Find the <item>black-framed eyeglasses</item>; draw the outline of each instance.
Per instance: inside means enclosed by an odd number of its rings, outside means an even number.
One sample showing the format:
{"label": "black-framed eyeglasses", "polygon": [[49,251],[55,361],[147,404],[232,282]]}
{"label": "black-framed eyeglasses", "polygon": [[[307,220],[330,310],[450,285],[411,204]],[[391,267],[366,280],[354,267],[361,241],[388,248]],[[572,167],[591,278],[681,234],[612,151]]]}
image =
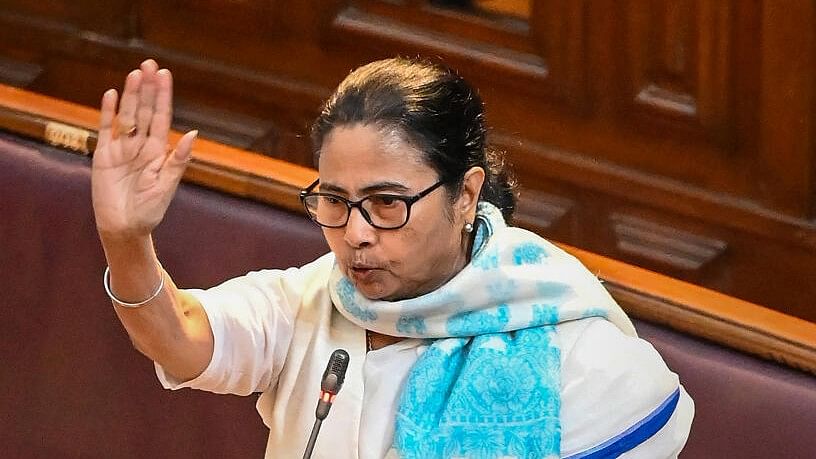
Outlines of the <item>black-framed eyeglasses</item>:
{"label": "black-framed eyeglasses", "polygon": [[332,193],[312,192],[319,182],[319,178],[305,189],[301,191],[299,197],[310,218],[320,226],[331,228],[340,228],[347,224],[352,209],[357,208],[366,221],[372,226],[379,229],[397,229],[406,225],[409,219],[412,205],[422,198],[428,195],[447,181],[442,179],[414,196],[408,196],[389,194],[373,194],[356,201],[351,201],[341,196]]}

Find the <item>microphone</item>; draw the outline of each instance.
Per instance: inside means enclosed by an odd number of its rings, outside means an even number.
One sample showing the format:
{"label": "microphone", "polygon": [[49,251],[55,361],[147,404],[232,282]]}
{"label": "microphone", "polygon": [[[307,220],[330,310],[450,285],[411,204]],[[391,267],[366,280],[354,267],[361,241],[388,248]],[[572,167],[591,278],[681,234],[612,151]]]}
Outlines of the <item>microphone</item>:
{"label": "microphone", "polygon": [[310,459],[313,448],[323,420],[327,417],[334,400],[336,396],[342,387],[349,362],[349,355],[344,349],[337,349],[330,356],[326,369],[323,374],[321,382],[321,392],[317,407],[315,412],[316,420],[302,459]]}

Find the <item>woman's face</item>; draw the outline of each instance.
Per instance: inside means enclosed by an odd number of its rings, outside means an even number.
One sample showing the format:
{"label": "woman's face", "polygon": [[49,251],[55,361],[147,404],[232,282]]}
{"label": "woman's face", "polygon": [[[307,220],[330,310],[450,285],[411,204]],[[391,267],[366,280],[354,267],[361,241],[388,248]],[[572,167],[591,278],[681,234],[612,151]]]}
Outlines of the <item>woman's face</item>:
{"label": "woman's face", "polygon": [[[399,229],[383,230],[372,227],[357,209],[352,209],[346,226],[341,228],[323,228],[324,235],[344,274],[352,281],[359,292],[370,299],[395,300],[414,297],[430,292],[446,282],[465,265],[466,235],[462,230],[465,223],[473,221],[482,176],[481,169],[476,168],[478,185],[474,194],[468,186],[472,179],[466,181],[465,190],[452,205],[445,187],[440,187],[413,204],[407,224]],[[376,126],[355,124],[335,128],[324,138],[319,161],[320,191],[333,193],[355,201],[375,193],[383,193],[413,196],[437,182],[440,176],[424,162],[420,152],[396,134],[386,134]]]}

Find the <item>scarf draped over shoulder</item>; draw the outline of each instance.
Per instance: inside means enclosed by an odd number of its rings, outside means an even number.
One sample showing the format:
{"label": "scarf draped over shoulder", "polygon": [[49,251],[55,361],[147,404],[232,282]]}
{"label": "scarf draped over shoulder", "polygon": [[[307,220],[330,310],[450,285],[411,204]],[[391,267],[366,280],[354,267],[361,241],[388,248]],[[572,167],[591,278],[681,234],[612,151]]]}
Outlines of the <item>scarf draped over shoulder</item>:
{"label": "scarf draped over shoulder", "polygon": [[367,299],[359,293],[336,265],[331,273],[329,288],[332,300],[341,314],[361,327],[387,335],[428,339],[429,345],[410,371],[401,393],[395,424],[394,451],[398,457],[408,459],[441,458],[556,458],[560,456],[561,430],[560,413],[561,359],[556,327],[560,323],[592,317],[604,317],[630,336],[636,336],[633,325],[602,285],[578,260],[534,233],[506,225],[499,209],[486,202],[480,202],[477,211],[477,229],[470,263],[439,289],[419,297],[392,302]]}

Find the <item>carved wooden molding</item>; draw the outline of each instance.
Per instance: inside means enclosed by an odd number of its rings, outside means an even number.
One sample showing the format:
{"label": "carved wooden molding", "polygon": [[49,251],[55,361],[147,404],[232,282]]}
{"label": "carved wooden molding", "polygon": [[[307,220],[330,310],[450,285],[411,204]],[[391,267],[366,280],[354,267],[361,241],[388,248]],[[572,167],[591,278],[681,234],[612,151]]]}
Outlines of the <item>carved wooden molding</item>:
{"label": "carved wooden molding", "polygon": [[[811,372],[816,374],[816,324],[760,306],[572,247],[563,247],[580,259],[591,271],[599,276],[628,313],[634,317],[663,324],[688,334],[700,337],[752,354]],[[185,180],[235,195],[254,199],[290,210],[300,211],[296,192],[315,178],[315,171],[256,154],[204,140],[197,140],[193,154],[193,160],[185,175]],[[0,128],[40,140],[44,139],[45,126],[50,120],[88,130],[90,142],[95,142],[94,128],[99,117],[96,110],[9,87],[0,85]],[[173,131],[170,142],[175,142],[181,135]]]}
{"label": "carved wooden molding", "polygon": [[514,156],[512,163],[517,171],[524,171],[531,176],[546,178],[646,205],[653,205],[657,202],[670,204],[663,207],[681,215],[687,215],[764,238],[786,242],[793,240],[805,250],[816,251],[816,221],[798,220],[768,209],[760,208],[750,201],[696,187],[677,181],[664,180],[649,174],[571,151],[506,134],[495,133],[491,136],[493,143],[510,151],[523,140],[525,148],[529,154]]}
{"label": "carved wooden molding", "polygon": [[539,56],[532,53],[495,45],[491,43],[482,43],[453,36],[430,29],[425,29],[412,24],[399,22],[392,19],[367,12],[352,6],[343,10],[335,19],[334,25],[340,33],[352,34],[369,38],[387,39],[393,42],[402,43],[430,49],[439,49],[447,54],[470,59],[482,59],[494,63],[505,70],[524,76],[542,79],[548,75],[548,70],[543,59]]}
{"label": "carved wooden molding", "polygon": [[566,0],[534,1],[530,21],[516,20],[492,22],[478,16],[431,6],[428,2],[391,2],[379,0],[349,1],[333,19],[331,41],[348,40],[357,47],[370,43],[386,44],[391,51],[404,52],[407,47],[427,55],[445,55],[461,69],[467,68],[466,62],[477,61],[490,68],[491,72],[481,74],[480,78],[498,78],[503,85],[514,85],[525,93],[543,97],[581,111],[586,111],[588,98],[586,73],[588,69],[585,29],[587,20],[588,8],[584,1]]}
{"label": "carved wooden molding", "polygon": [[18,87],[27,88],[39,77],[43,70],[42,66],[35,64],[9,59],[4,57],[0,57],[0,82]]}
{"label": "carved wooden molding", "polygon": [[679,269],[695,271],[700,269],[722,255],[727,250],[727,242],[695,234],[672,227],[666,226],[637,217],[618,213],[614,213],[609,216],[618,251],[623,253],[650,260]]}
{"label": "carved wooden molding", "polygon": [[737,15],[734,10],[742,5],[732,0],[709,2],[682,1],[661,3],[638,0],[630,3],[626,10],[625,52],[628,56],[631,90],[630,97],[635,109],[650,118],[668,117],[676,120],[686,120],[689,127],[719,144],[730,148],[735,142],[736,123],[733,101],[736,95],[733,90],[735,44]]}
{"label": "carved wooden molding", "polygon": [[691,94],[673,91],[653,83],[649,83],[639,91],[635,97],[636,102],[656,110],[677,115],[691,118],[697,116],[697,108],[696,99]]}
{"label": "carved wooden molding", "polygon": [[518,201],[516,212],[516,220],[523,221],[527,224],[542,231],[548,231],[559,225],[572,209],[575,205],[574,201],[565,197],[552,194],[529,190],[523,190],[521,195],[525,198]]}
{"label": "carved wooden molding", "polygon": [[208,133],[206,137],[214,140],[236,146],[243,149],[249,149],[272,129],[272,123],[252,117],[205,107],[187,101],[181,98],[176,98],[173,112],[174,118],[174,126],[181,131],[198,128],[203,133]]}

